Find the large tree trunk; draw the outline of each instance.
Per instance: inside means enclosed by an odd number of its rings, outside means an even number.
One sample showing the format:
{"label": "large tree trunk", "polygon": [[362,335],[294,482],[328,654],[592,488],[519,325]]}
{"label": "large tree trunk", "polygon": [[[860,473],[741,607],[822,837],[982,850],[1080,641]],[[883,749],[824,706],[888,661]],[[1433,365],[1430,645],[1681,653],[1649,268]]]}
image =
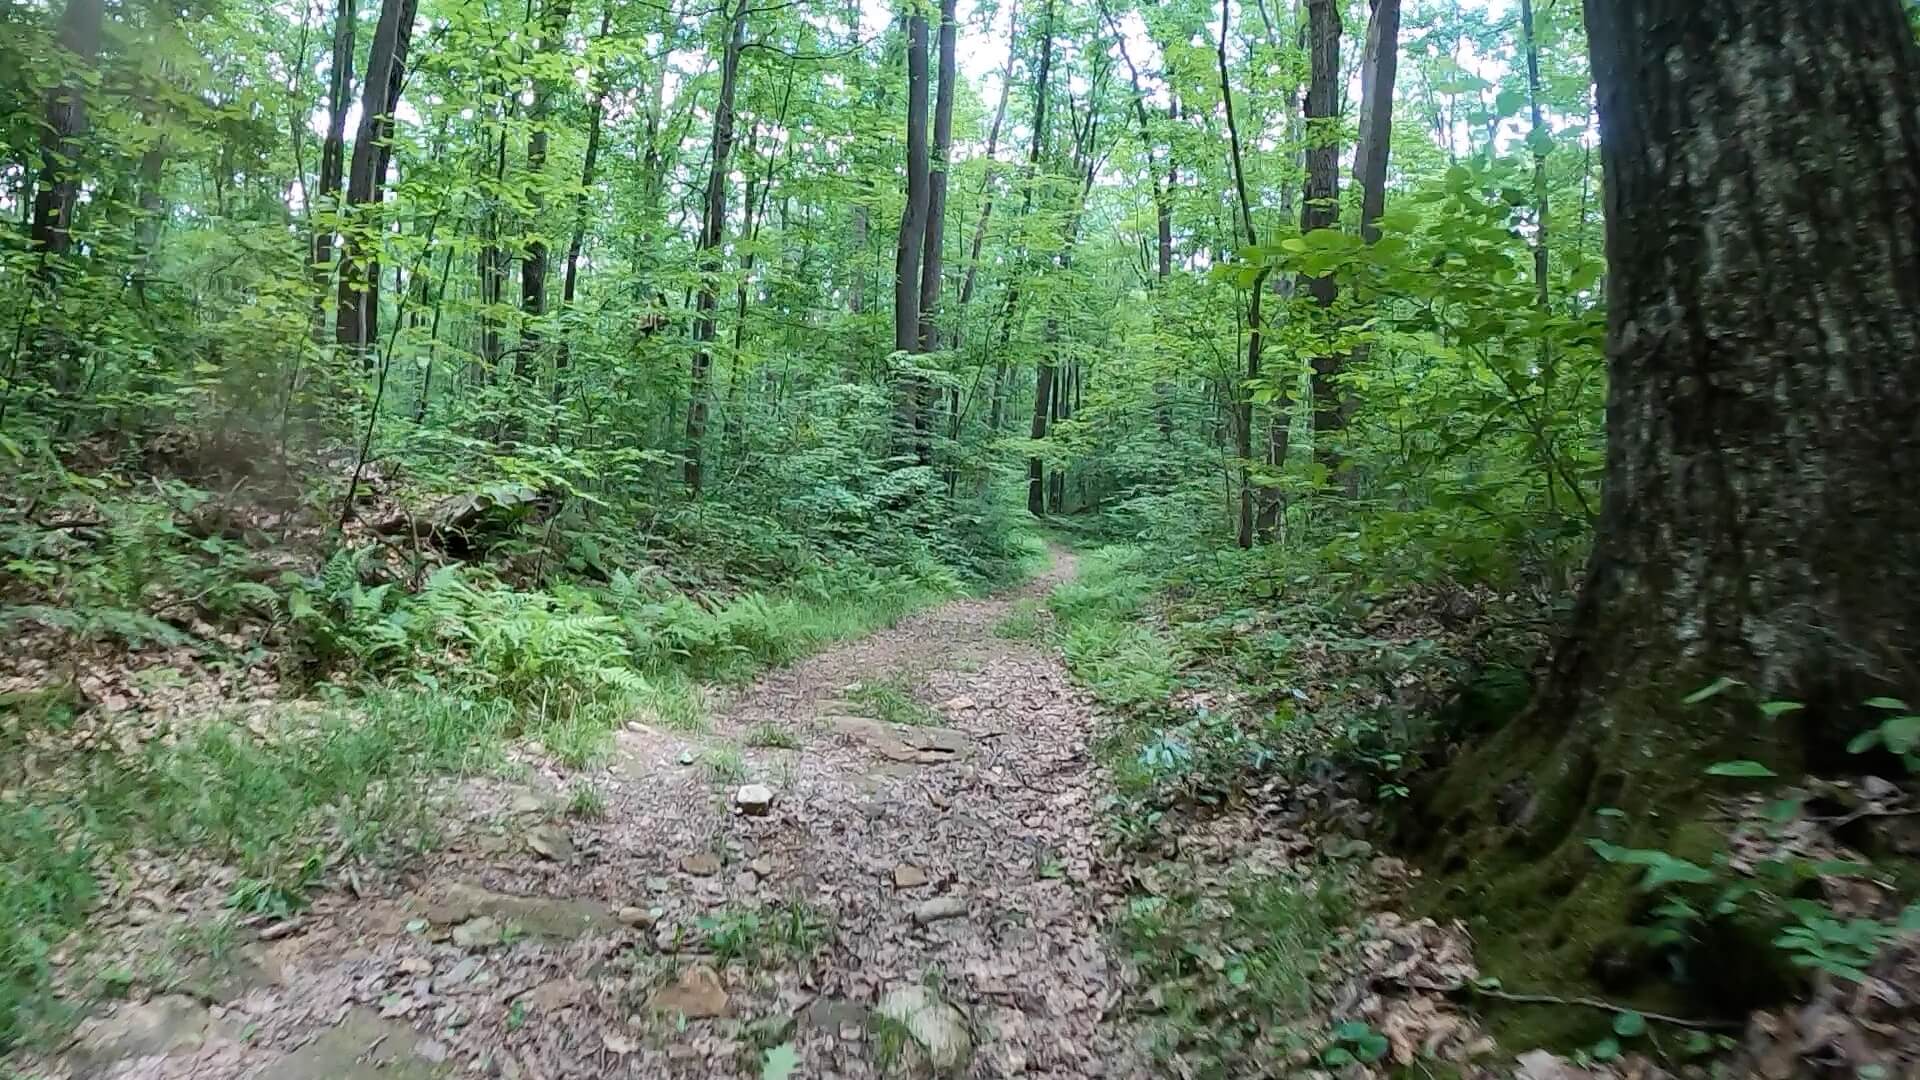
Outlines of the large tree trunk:
{"label": "large tree trunk", "polygon": [[722,81],[715,116],[702,230],[699,240],[701,275],[694,329],[694,350],[690,365],[689,407],[685,423],[686,454],[683,469],[684,482],[691,493],[698,496],[703,484],[704,446],[709,406],[712,356],[711,344],[715,336],[721,249],[725,233],[727,192],[730,182],[729,163],[734,139],[735,105],[739,59],[745,44],[746,6],[744,0],[730,16],[722,58]]}
{"label": "large tree trunk", "polygon": [[[1760,758],[1784,773],[1837,760],[1867,696],[1920,694],[1920,503],[1910,489],[1920,464],[1920,90],[1920,55],[1897,0],[1588,0],[1586,6],[1602,133],[1609,271],[1607,455],[1602,512],[1582,594],[1530,708],[1452,768],[1430,809],[1453,832],[1447,862],[1472,868],[1466,903],[1509,902],[1513,939],[1541,970],[1579,972],[1621,934],[1630,899],[1597,882],[1584,838],[1608,834],[1633,847],[1664,847],[1701,812],[1702,767],[1721,758]],[[1747,687],[1687,708],[1682,696],[1722,676]],[[1802,701],[1806,710],[1769,723],[1756,716],[1755,701]],[[1611,805],[1631,815],[1615,826],[1593,812]]]}
{"label": "large tree trunk", "polygon": [[[956,0],[942,0],[934,118],[917,312],[917,350],[923,354],[937,351],[941,346],[937,318],[942,283],[944,236],[948,183],[957,40]],[[932,457],[930,440],[932,395],[924,380],[915,379],[913,447],[917,462],[929,465]]]}
{"label": "large tree trunk", "polygon": [[346,116],[351,96],[356,29],[355,0],[339,0],[335,20],[327,102],[328,123],[322,146],[317,197],[308,212],[313,224],[310,248],[310,271],[316,284],[311,336],[318,346],[326,343],[325,301],[331,266],[335,233],[333,219],[340,214],[339,197],[344,180]]}
{"label": "large tree trunk", "polygon": [[346,194],[346,216],[336,317],[336,342],[370,365],[373,357],[366,351],[378,336],[379,276],[377,254],[377,220],[365,209],[380,204],[394,126],[394,116],[406,72],[407,56],[417,0],[383,0],[380,18],[371,44],[362,101],[362,112],[354,143]]}
{"label": "large tree trunk", "polygon": [[[1383,212],[1391,139],[1393,99],[1397,68],[1401,0],[1372,0],[1373,10],[1367,34],[1362,65],[1362,97],[1356,153],[1355,174],[1361,189],[1360,234],[1370,244],[1379,238],[1378,219]],[[1537,86],[1537,67],[1529,67],[1534,73],[1534,82]],[[1529,12],[1531,0],[1522,0]]]}
{"label": "large tree trunk", "polygon": [[[1022,218],[1031,211],[1040,163],[1045,153],[1047,130],[1047,113],[1053,52],[1054,0],[1047,0],[1044,10],[1040,58],[1035,77],[1035,107],[1024,186]],[[1049,362],[1043,360],[1036,370],[1037,387],[1029,437],[1035,440],[1046,438],[1050,407],[1052,370]],[[1035,517],[1045,516],[1045,464],[1037,454],[1028,459],[1028,510]],[[1003,308],[1003,343],[1010,338],[1019,294],[1018,279],[1009,285]]]}

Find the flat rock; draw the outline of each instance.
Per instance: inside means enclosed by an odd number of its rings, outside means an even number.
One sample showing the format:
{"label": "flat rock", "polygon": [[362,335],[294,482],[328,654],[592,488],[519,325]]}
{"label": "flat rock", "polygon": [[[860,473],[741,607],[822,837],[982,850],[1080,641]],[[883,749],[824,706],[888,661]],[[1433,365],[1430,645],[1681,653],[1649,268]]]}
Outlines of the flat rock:
{"label": "flat rock", "polygon": [[621,907],[615,915],[623,925],[638,928],[650,928],[656,921],[655,917],[649,909],[631,905]]}
{"label": "flat rock", "polygon": [[550,824],[529,829],[524,836],[527,847],[544,858],[566,865],[571,865],[576,859],[576,850],[570,835],[562,828]]}
{"label": "flat rock", "polygon": [[720,871],[722,865],[718,856],[710,852],[700,852],[684,856],[681,861],[681,869],[690,875],[698,877],[711,877]]}
{"label": "flat rock", "polygon": [[498,920],[490,916],[481,916],[462,923],[454,928],[451,935],[453,943],[458,947],[468,949],[483,948],[500,944],[502,936],[502,927]]}
{"label": "flat rock", "polygon": [[875,1009],[876,1014],[901,1025],[926,1057],[928,1063],[936,1072],[958,1071],[971,1058],[972,1046],[965,1016],[924,986],[914,984],[895,988],[886,994]]}
{"label": "flat rock", "polygon": [[78,1060],[99,1064],[166,1053],[178,1049],[198,1047],[215,1031],[216,1025],[208,1010],[190,998],[180,995],[166,995],[144,1002],[122,1002],[108,1015],[87,1020],[78,1029],[72,1055]]}
{"label": "flat rock", "polygon": [[712,968],[704,965],[695,965],[682,970],[674,983],[655,992],[649,1006],[656,1012],[672,1014],[677,1013],[689,1019],[715,1018],[730,1015],[730,1000],[717,974]]}
{"label": "flat rock", "polygon": [[825,718],[825,723],[836,733],[864,746],[887,760],[905,764],[927,765],[947,763],[963,759],[971,751],[972,741],[965,733],[953,729],[933,726],[899,726],[863,717],[834,716]]}
{"label": "flat rock", "polygon": [[968,902],[961,896],[942,896],[923,901],[914,910],[912,917],[915,923],[923,926],[936,922],[966,915],[968,911]]}
{"label": "flat rock", "polygon": [[926,885],[929,879],[927,873],[919,867],[912,864],[903,862],[895,866],[892,872],[893,885],[898,889],[911,889]]}
{"label": "flat rock", "polygon": [[751,784],[740,787],[733,799],[734,804],[741,812],[750,816],[765,816],[770,810],[774,800],[774,793],[769,787],[759,784]]}
{"label": "flat rock", "polygon": [[381,1019],[372,1009],[357,1007],[338,1025],[262,1073],[276,1080],[435,1080],[448,1074],[448,1070],[433,1059],[445,1060],[446,1048],[420,1036],[407,1024]]}
{"label": "flat rock", "polygon": [[[552,939],[575,938],[591,932],[612,932],[622,925],[607,905],[592,900],[516,896],[494,892],[470,884],[456,883],[447,889],[441,900],[426,906],[423,915],[435,925],[458,925],[480,918],[491,918],[498,924],[511,924],[530,935]],[[496,925],[493,941],[497,942],[500,925]]]}

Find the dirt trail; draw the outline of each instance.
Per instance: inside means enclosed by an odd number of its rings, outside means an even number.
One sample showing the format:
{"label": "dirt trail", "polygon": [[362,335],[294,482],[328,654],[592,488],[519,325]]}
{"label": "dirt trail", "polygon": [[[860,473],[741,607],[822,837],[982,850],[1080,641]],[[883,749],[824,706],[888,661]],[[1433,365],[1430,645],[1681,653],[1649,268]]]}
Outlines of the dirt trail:
{"label": "dirt trail", "polygon": [[[1095,711],[1050,652],[993,634],[1018,598],[1039,596],[1074,572],[1071,555],[1056,551],[1049,571],[1013,594],[953,601],[764,677],[719,706],[710,732],[684,735],[635,723],[619,733],[611,762],[588,773],[566,773],[530,756],[520,777],[463,782],[442,811],[443,844],[405,876],[328,897],[283,936],[232,951],[220,992],[127,1004],[86,1029],[73,1056],[81,1076],[186,1078],[760,1076],[767,1048],[790,1048],[797,1077],[866,1077],[901,1071],[931,1043],[937,1056],[968,1049],[966,1074],[1074,1077],[1127,1074],[1125,1041],[1101,1020],[1119,992],[1097,925],[1104,894],[1093,882],[1097,780],[1089,749]],[[857,716],[844,698],[863,683],[905,689],[935,725],[898,724]],[[605,799],[600,818],[568,814],[571,791],[590,781]],[[733,804],[748,782],[771,789],[772,807],[758,817]],[[723,777],[729,746],[739,747],[747,776]],[[709,947],[716,932],[724,945],[760,955],[728,960]],[[876,1019],[883,1001],[905,1025]]]}

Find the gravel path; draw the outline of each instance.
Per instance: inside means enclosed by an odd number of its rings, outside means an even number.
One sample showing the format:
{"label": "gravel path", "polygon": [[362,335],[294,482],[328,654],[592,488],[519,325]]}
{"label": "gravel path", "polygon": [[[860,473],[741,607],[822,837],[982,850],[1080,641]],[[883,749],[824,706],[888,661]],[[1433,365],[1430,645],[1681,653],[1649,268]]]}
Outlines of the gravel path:
{"label": "gravel path", "polygon": [[[1096,713],[1049,650],[996,636],[993,629],[1022,597],[1039,597],[1074,572],[1071,555],[1056,551],[1050,570],[1018,591],[988,599],[958,599],[764,677],[717,706],[711,731],[688,735],[630,723],[605,767],[573,774],[533,757],[520,777],[463,782],[443,810],[443,843],[405,875],[326,897],[303,922],[231,952],[217,992],[129,1003],[85,1029],[67,1063],[78,1076],[198,1078],[757,1076],[791,1057],[793,1077],[899,1076],[941,1062],[970,1077],[1134,1075],[1124,1038],[1102,1021],[1120,991],[1098,924],[1107,896],[1095,882],[1094,822],[1099,783],[1089,749]],[[877,684],[912,698],[922,723],[893,723],[858,715],[859,687]],[[760,815],[735,804],[744,785],[764,785],[773,801]],[[600,799],[572,799],[589,783]]]}

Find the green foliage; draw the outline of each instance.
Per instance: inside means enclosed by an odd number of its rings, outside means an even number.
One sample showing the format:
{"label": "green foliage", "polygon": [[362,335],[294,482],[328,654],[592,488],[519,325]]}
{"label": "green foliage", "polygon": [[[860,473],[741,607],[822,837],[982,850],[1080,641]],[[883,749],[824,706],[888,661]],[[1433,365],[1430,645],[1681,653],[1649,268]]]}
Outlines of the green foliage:
{"label": "green foliage", "polygon": [[897,676],[887,678],[866,680],[845,693],[846,703],[860,715],[890,723],[906,725],[927,725],[939,723],[938,714],[915,698],[909,680]]}
{"label": "green foliage", "polygon": [[1343,888],[1324,879],[1318,884],[1283,876],[1228,881],[1203,893],[1136,897],[1115,924],[1116,945],[1150,987],[1150,994],[1136,997],[1136,1007],[1149,1014],[1153,1050],[1164,1056],[1176,1055],[1203,1071],[1227,1074],[1268,1059],[1289,1040],[1303,1035],[1296,1028],[1314,1015],[1322,958],[1352,912]]}
{"label": "green foliage", "polygon": [[721,963],[740,961],[752,965],[769,965],[806,959],[817,953],[831,938],[831,925],[823,912],[803,902],[789,901],[770,908],[729,906],[698,921],[706,949]]}

